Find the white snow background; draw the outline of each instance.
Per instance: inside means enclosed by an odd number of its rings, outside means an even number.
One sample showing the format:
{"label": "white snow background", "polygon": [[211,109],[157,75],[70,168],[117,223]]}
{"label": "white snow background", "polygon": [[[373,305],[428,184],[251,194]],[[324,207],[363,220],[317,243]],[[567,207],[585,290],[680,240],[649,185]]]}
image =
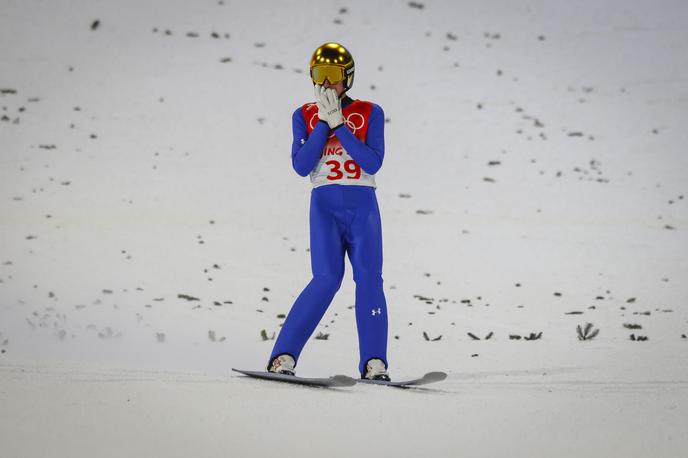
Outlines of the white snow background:
{"label": "white snow background", "polygon": [[[688,183],[688,5],[682,1],[319,1],[76,1],[0,0],[0,457],[454,456],[494,457],[688,457]],[[310,183],[291,169],[291,112],[313,98],[307,63],[315,47],[331,39],[347,45],[356,60],[356,78],[350,96],[379,103],[387,116],[385,161],[376,179],[383,226],[385,291],[389,312],[390,375],[397,380],[439,369],[449,373],[447,381],[410,391],[369,385],[329,390],[252,380],[231,372],[231,368],[263,369],[283,318],[310,278],[308,219]],[[299,359],[299,375],[357,374],[358,352],[353,306],[355,289],[348,260],[343,286]],[[576,328],[590,322],[599,335],[580,341]]]}

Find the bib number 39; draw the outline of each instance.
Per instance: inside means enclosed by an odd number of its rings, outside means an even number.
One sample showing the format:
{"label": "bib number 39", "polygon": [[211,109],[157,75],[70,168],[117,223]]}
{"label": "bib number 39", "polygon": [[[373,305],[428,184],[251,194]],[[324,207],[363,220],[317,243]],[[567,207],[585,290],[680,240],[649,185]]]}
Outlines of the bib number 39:
{"label": "bib number 39", "polygon": [[341,170],[342,162],[331,160],[324,163],[330,167],[330,173],[326,178],[329,180],[341,180],[344,176],[344,172],[347,173],[346,178],[349,179],[356,179],[360,178],[361,173],[361,169],[359,165],[353,160],[348,160],[343,163],[344,171]]}

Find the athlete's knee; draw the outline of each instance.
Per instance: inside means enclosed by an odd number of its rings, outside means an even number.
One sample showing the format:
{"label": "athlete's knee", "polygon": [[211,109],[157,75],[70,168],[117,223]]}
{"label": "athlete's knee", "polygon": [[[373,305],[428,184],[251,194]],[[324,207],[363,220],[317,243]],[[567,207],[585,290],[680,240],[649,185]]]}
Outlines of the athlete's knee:
{"label": "athlete's knee", "polygon": [[314,274],[313,277],[312,282],[316,283],[319,287],[324,288],[333,292],[338,291],[341,286],[343,279],[343,271],[342,273],[332,274]]}
{"label": "athlete's knee", "polygon": [[354,273],[354,282],[359,286],[382,286],[383,280],[381,272],[367,271],[359,271]]}

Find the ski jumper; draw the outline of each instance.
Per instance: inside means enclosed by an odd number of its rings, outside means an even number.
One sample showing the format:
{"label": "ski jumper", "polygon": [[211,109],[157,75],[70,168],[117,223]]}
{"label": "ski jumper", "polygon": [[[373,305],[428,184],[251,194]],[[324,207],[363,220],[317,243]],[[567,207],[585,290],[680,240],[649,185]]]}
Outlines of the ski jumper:
{"label": "ski jumper", "polygon": [[360,353],[359,370],[363,377],[368,359],[379,358],[387,365],[386,349],[388,329],[387,308],[383,290],[382,267],[382,236],[380,215],[375,192],[375,174],[381,167],[384,155],[384,112],[377,104],[344,97],[342,101],[342,113],[346,122],[331,131],[325,121],[319,120],[317,104],[306,104],[295,111],[292,117],[293,138],[292,151],[292,166],[300,176],[310,175],[312,185],[309,220],[312,279],[295,301],[284,323],[274,346],[270,360],[281,354],[289,354],[297,361],[302,349],[320,321],[340,287],[343,279],[346,252],[352,265],[355,284],[355,310]]}

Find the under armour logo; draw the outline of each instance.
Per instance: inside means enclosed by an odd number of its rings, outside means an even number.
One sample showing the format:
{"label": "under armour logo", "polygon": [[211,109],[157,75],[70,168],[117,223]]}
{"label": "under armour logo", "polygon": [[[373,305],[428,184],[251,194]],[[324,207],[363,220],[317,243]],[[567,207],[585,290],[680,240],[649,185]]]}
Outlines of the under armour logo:
{"label": "under armour logo", "polygon": [[381,310],[381,308],[377,308],[377,311],[376,309],[372,309],[371,312],[372,312],[372,316],[374,316],[378,315],[382,313]]}
{"label": "under armour logo", "polygon": [[306,140],[305,142],[305,139],[302,138],[300,141],[300,142],[302,145],[305,144]]}

